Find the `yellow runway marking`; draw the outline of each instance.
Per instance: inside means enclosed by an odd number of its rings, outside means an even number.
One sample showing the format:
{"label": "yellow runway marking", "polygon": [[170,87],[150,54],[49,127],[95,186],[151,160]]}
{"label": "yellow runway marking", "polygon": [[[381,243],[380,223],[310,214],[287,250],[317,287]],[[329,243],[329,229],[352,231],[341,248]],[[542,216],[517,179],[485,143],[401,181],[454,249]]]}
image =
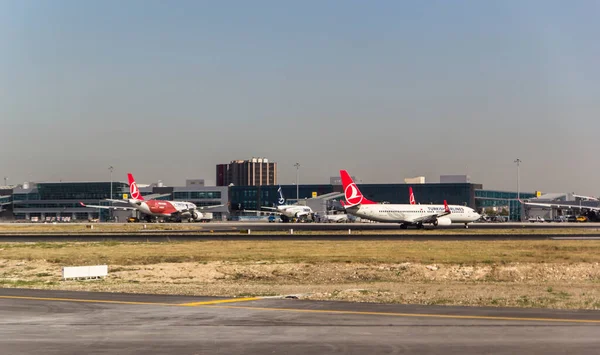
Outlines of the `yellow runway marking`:
{"label": "yellow runway marking", "polygon": [[120,304],[143,305],[172,305],[176,306],[178,304],[147,302],[126,301],[104,300],[80,299],[68,298],[54,298],[38,297],[16,296],[0,296],[0,299],[18,299],[29,300],[52,301],[66,301],[71,302],[94,303],[101,303]]}
{"label": "yellow runway marking", "polygon": [[52,301],[67,301],[71,302],[94,303],[124,304],[135,305],[150,305],[173,306],[197,306],[219,304],[258,300],[261,299],[257,297],[251,298],[223,299],[179,304],[175,303],[144,302],[130,301],[104,300],[83,299],[67,298],[53,298],[39,297],[17,296],[0,296],[0,299],[18,299],[29,300]]}
{"label": "yellow runway marking", "polygon": [[184,306],[193,306],[210,305],[226,303],[245,302],[250,301],[259,300],[262,298],[254,297],[251,297],[247,298],[227,299],[208,301],[199,302],[187,303],[179,304],[177,305]]}
{"label": "yellow runway marking", "polygon": [[489,320],[523,321],[561,322],[587,323],[596,324],[600,324],[600,320],[563,319],[557,318],[514,317],[494,316],[458,315],[432,314],[406,313],[378,312],[360,311],[326,310],[301,309],[287,308],[270,308],[262,307],[240,306],[223,306],[215,305],[209,308],[243,309],[248,310],[273,311],[281,311],[303,313],[339,314],[346,315],[371,315],[384,316],[407,317],[424,317],[435,318],[458,319]]}
{"label": "yellow runway marking", "polygon": [[112,304],[135,305],[178,306],[176,307],[186,306],[190,307],[199,306],[207,306],[211,308],[238,309],[261,311],[273,311],[303,313],[329,314],[348,315],[368,315],[381,316],[404,317],[421,317],[430,318],[453,319],[492,320],[517,321],[530,321],[551,322],[574,323],[600,324],[600,320],[565,319],[553,318],[519,317],[491,316],[461,315],[433,314],[411,313],[378,312],[362,311],[326,310],[283,308],[274,308],[228,305],[220,305],[224,303],[244,302],[248,301],[261,300],[261,297],[255,297],[206,301],[179,304],[173,303],[146,302],[84,299],[32,297],[24,296],[0,296],[0,299],[16,299],[46,301],[59,301],[89,303],[103,303]]}

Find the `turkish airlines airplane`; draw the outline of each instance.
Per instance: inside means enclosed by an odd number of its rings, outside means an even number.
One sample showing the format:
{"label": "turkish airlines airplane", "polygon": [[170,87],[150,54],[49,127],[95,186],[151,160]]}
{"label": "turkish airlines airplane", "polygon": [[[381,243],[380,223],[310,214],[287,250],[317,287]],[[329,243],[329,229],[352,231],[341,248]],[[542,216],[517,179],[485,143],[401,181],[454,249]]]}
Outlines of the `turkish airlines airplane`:
{"label": "turkish airlines airplane", "polygon": [[[470,220],[471,218],[466,216],[462,213],[456,213],[454,210],[460,211],[460,209],[464,209],[466,207],[462,206],[450,205],[450,208],[453,213],[448,216],[453,223],[465,223],[465,228],[468,228],[468,224],[469,222],[465,222],[465,220]],[[412,187],[409,187],[409,200],[411,205],[417,205],[416,201]],[[469,209],[479,217],[476,220],[482,216],[476,213],[473,209]],[[471,223],[475,221],[470,221]]]}
{"label": "turkish airlines airplane", "polygon": [[201,207],[196,206],[194,203],[182,201],[149,200],[145,200],[141,194],[132,174],[128,172],[128,179],[130,187],[130,194],[131,198],[126,200],[121,200],[107,199],[110,201],[129,204],[129,206],[113,206],[87,205],[82,202],[79,203],[84,207],[107,209],[136,210],[146,215],[148,222],[155,218],[160,217],[179,222],[186,219],[190,222],[202,220],[203,214],[200,210],[224,206],[225,205],[217,205]]}
{"label": "turkish airlines airplane", "polygon": [[346,201],[343,205],[347,212],[355,216],[376,221],[383,222],[400,223],[401,229],[405,229],[409,226],[415,226],[420,229],[426,224],[431,224],[435,226],[445,226],[455,223],[464,223],[466,229],[468,224],[480,218],[480,215],[471,208],[463,206],[449,206],[445,200],[443,205],[420,205],[412,204],[412,200],[414,200],[414,195],[412,195],[411,204],[381,204],[369,200],[365,198],[346,170],[340,170],[340,173]]}
{"label": "turkish airlines airplane", "polygon": [[267,209],[272,211],[266,211],[244,210],[246,212],[271,213],[280,215],[283,222],[288,222],[295,218],[299,221],[306,221],[308,217],[313,215],[313,210],[309,207],[304,205],[292,204],[294,205],[287,204],[282,192],[281,185],[277,190],[279,194],[278,205],[274,207],[260,207],[263,209]]}

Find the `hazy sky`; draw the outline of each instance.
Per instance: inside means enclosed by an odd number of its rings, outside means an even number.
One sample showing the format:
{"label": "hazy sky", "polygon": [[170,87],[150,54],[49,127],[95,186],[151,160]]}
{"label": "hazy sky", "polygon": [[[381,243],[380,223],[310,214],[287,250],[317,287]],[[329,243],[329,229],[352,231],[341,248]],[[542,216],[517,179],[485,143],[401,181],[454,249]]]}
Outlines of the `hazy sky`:
{"label": "hazy sky", "polygon": [[215,164],[262,155],[277,162],[281,184],[295,182],[294,162],[300,162],[300,183],[325,183],[343,167],[366,183],[402,182],[405,177],[424,175],[428,181],[437,182],[440,174],[468,174],[487,189],[516,190],[516,158],[521,158],[521,189],[600,195],[599,135],[600,91],[600,4],[596,1],[323,1],[120,1],[0,0],[0,177],[9,176],[9,182],[109,179],[108,165],[115,166],[115,179],[125,180],[129,170],[144,184],[162,179],[167,185],[182,185],[186,178],[203,178],[215,184]]}

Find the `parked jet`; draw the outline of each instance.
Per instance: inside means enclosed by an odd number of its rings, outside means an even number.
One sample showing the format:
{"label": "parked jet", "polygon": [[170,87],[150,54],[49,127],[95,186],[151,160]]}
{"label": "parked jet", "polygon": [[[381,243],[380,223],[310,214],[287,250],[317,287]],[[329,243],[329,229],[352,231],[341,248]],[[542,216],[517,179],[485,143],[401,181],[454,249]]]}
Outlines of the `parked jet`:
{"label": "parked jet", "polygon": [[217,205],[201,207],[196,206],[194,203],[182,201],[171,201],[151,199],[146,201],[141,194],[132,174],[129,172],[128,177],[130,188],[130,194],[131,198],[126,200],[119,200],[107,199],[110,201],[127,204],[129,206],[115,206],[87,205],[82,202],[79,203],[84,207],[106,209],[129,210],[137,210],[146,216],[146,220],[150,221],[159,217],[165,218],[172,221],[180,222],[186,219],[191,222],[194,221],[199,221],[203,219],[203,214],[201,210],[224,206],[225,205]]}
{"label": "parked jet", "polygon": [[445,226],[454,223],[464,223],[466,229],[468,224],[480,218],[479,214],[469,207],[459,206],[449,206],[445,200],[443,205],[390,204],[380,204],[366,199],[345,169],[340,171],[340,173],[346,201],[343,205],[347,212],[358,217],[381,222],[385,222],[400,223],[400,228],[405,229],[409,226],[415,226],[420,229],[426,224]]}
{"label": "parked jet", "polygon": [[281,186],[279,186],[278,191],[279,195],[278,204],[274,207],[267,207],[263,206],[262,209],[266,209],[270,211],[266,211],[244,210],[246,212],[254,212],[272,214],[278,214],[283,222],[288,222],[294,219],[301,221],[306,221],[313,216],[313,211],[310,207],[302,205],[294,204],[286,204],[286,200],[283,195]]}

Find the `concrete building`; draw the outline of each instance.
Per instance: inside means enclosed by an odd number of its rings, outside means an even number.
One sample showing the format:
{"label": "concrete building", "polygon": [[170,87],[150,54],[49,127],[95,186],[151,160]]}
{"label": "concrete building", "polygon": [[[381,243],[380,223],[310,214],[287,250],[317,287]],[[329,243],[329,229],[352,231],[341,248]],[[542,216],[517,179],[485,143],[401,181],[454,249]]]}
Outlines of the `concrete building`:
{"label": "concrete building", "polygon": [[216,167],[216,186],[228,186],[232,184],[235,186],[252,186],[277,185],[277,163],[271,162],[266,158],[253,158],[249,160],[242,160],[232,161],[228,164],[218,164]]}
{"label": "concrete building", "polygon": [[[564,216],[586,216],[590,220],[595,221],[599,221],[598,213],[593,210],[600,208],[600,202],[597,198],[583,196],[570,193],[543,193],[538,196],[525,199],[524,210],[524,220],[530,218],[542,217],[546,220],[553,220],[557,217]],[[527,203],[534,203],[547,204],[552,205],[547,207],[531,205]]]}
{"label": "concrete building", "polygon": [[409,178],[405,178],[404,181],[407,184],[424,184],[425,182],[425,177],[423,176],[419,176],[417,177]]}
{"label": "concrete building", "polygon": [[203,179],[188,179],[187,178],[185,187],[201,187],[205,186],[205,180]]}
{"label": "concrete building", "polygon": [[466,175],[441,175],[440,178],[440,183],[444,184],[447,183],[470,183],[470,176]]}

